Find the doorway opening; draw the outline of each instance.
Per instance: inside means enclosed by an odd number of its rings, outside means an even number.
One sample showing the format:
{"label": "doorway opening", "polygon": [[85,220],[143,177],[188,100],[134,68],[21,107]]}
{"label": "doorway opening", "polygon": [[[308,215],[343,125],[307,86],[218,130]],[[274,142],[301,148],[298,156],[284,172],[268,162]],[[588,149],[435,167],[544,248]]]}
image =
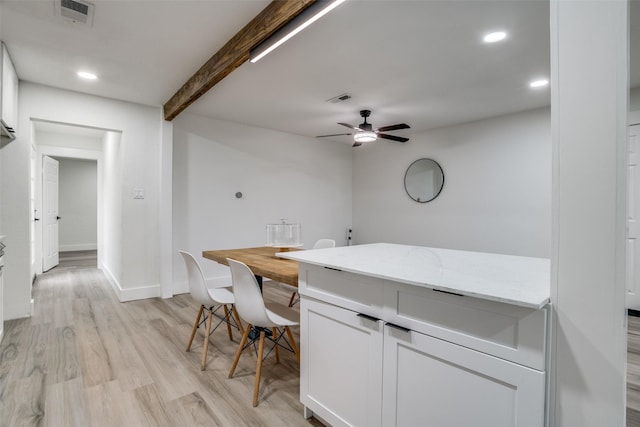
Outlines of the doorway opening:
{"label": "doorway opening", "polygon": [[[83,265],[93,260],[97,267],[97,160],[75,158],[43,156],[43,207],[43,251],[43,272],[59,265],[63,259],[66,265],[81,260]],[[58,172],[57,179],[51,176],[53,172],[47,170],[54,161],[57,167],[52,168]],[[48,231],[48,227],[52,228],[55,232]]]}
{"label": "doorway opening", "polygon": [[33,277],[57,266],[60,261],[60,253],[67,255],[64,259],[76,258],[86,251],[85,256],[96,259],[95,263],[100,269],[104,250],[103,232],[105,215],[104,208],[110,204],[104,202],[104,183],[107,178],[103,164],[103,153],[114,144],[119,145],[120,132],[77,125],[39,120],[32,120],[32,126],[35,155],[32,165],[35,169],[35,178],[33,202],[32,271]]}

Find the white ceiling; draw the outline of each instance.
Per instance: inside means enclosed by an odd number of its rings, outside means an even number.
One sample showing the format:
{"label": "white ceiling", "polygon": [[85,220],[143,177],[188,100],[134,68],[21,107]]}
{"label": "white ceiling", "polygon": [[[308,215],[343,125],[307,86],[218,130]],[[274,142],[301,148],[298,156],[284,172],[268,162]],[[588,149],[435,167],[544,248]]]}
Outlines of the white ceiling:
{"label": "white ceiling", "polygon": [[[549,76],[549,3],[542,0],[483,1],[435,0],[349,0],[256,64],[245,63],[185,111],[198,114],[308,136],[349,131],[336,122],[361,123],[358,111],[365,107],[374,111],[369,121],[377,127],[406,121],[412,128],[389,133],[404,136],[433,128],[549,105],[549,88],[531,90],[527,85],[532,78]],[[270,0],[96,0],[94,25],[88,28],[64,21],[54,13],[54,1],[0,1],[0,37],[8,47],[20,79],[66,89],[151,105],[162,105],[212,54],[268,4]],[[481,43],[483,33],[500,29],[510,33],[506,41],[491,45]],[[632,54],[632,87],[640,86],[640,55]],[[100,79],[93,82],[80,81],[74,74],[80,68],[96,71]],[[639,22],[632,7],[632,48],[638,48]],[[326,103],[329,98],[347,92],[353,98],[340,104]],[[348,143],[349,136],[325,139]]]}
{"label": "white ceiling", "polygon": [[[56,87],[150,105],[163,105],[190,76],[194,73],[244,25],[268,4],[269,0],[236,1],[210,0],[90,0],[95,6],[94,22],[92,28],[72,23],[55,14],[55,0],[0,0],[0,37],[7,46],[20,79]],[[94,71],[99,77],[99,81],[89,82],[78,79],[75,74],[80,68]]]}

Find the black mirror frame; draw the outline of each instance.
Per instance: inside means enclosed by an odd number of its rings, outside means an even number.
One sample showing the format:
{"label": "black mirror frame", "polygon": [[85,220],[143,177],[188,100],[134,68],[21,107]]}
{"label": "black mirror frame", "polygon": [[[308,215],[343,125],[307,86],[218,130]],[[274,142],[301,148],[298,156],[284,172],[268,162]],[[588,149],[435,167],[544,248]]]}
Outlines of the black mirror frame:
{"label": "black mirror frame", "polygon": [[[414,201],[420,203],[427,203],[433,200],[438,197],[444,187],[445,177],[444,172],[442,168],[438,162],[432,159],[428,158],[420,158],[411,163],[405,172],[404,181],[404,185],[405,191],[410,198]],[[407,175],[412,166],[418,162],[425,161],[423,160],[428,160],[432,162],[437,166],[441,174],[442,178],[442,184],[437,192],[433,197],[428,200],[422,200],[421,201],[419,197],[415,198],[412,194],[410,194],[407,188]]]}

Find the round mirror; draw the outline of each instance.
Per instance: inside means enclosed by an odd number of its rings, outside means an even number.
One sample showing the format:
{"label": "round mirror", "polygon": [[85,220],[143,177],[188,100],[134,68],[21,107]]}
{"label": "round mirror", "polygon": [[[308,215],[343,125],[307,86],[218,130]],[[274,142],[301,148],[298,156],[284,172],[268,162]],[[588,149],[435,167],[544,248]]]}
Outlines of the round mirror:
{"label": "round mirror", "polygon": [[442,190],[444,182],[444,175],[442,169],[438,163],[431,159],[423,158],[415,161],[409,166],[405,174],[404,183],[406,191],[410,198],[419,203],[426,203],[436,198]]}

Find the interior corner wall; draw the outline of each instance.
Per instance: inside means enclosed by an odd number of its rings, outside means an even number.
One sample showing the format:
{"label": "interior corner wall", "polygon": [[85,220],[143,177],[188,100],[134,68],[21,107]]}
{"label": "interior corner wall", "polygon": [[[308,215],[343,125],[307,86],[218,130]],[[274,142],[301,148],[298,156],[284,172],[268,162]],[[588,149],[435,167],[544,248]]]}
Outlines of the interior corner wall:
{"label": "interior corner wall", "polygon": [[550,289],[553,331],[549,357],[551,426],[571,426],[592,427],[625,425],[626,407],[627,312],[625,305],[627,202],[628,153],[629,63],[629,0],[607,2],[551,0],[551,73],[553,181],[553,235],[551,265],[552,279]]}
{"label": "interior corner wall", "polygon": [[119,283],[122,279],[122,251],[118,249],[122,247],[122,230],[120,223],[122,216],[122,198],[121,194],[122,180],[121,152],[120,148],[121,136],[120,132],[107,132],[103,139],[103,156],[104,160],[103,173],[103,205],[110,207],[103,210],[103,219],[102,236],[103,248],[99,248],[100,265],[104,266],[105,272],[111,280]]}
{"label": "interior corner wall", "polygon": [[[551,154],[550,109],[543,108],[435,130],[413,135],[407,144],[395,144],[381,140],[368,147],[362,147],[354,151],[353,179],[354,183],[353,195],[354,239],[356,244],[384,242],[548,258],[551,250]],[[408,165],[420,158],[432,158],[440,164],[444,172],[444,188],[437,198],[427,203],[418,203],[409,198],[404,188],[404,175]]]}
{"label": "interior corner wall", "polygon": [[[25,305],[30,305],[29,190],[29,147],[31,143],[30,120],[35,119],[86,126],[108,130],[121,131],[121,139],[119,161],[122,174],[119,188],[114,189],[122,210],[115,226],[123,238],[117,247],[105,245],[105,250],[110,253],[104,258],[105,266],[115,273],[120,300],[136,299],[160,295],[158,255],[159,251],[158,231],[159,227],[158,199],[161,190],[159,175],[160,137],[159,133],[161,116],[158,107],[151,107],[68,91],[30,83],[20,82],[19,101],[19,125],[17,129],[17,139],[3,148],[3,177],[11,176],[12,186],[3,185],[3,228],[7,233],[7,242],[13,252],[5,258],[5,301],[8,307],[19,307],[15,315],[30,315],[24,309]],[[134,189],[144,189],[144,199],[133,199]],[[111,208],[105,203],[105,209]]]}
{"label": "interior corner wall", "polygon": [[629,99],[629,110],[628,121],[629,125],[640,124],[640,87],[636,88],[630,90]]}
{"label": "interior corner wall", "polygon": [[640,87],[637,87],[630,90],[629,101],[629,111],[631,112],[635,112],[640,111]]}
{"label": "interior corner wall", "polygon": [[[6,247],[4,259],[3,280],[4,320],[27,317],[31,315],[31,266],[30,237],[31,216],[29,199],[30,193],[31,136],[32,130],[29,122],[19,119],[25,116],[21,105],[18,114],[19,121],[16,129],[16,139],[1,147],[1,180],[2,184],[1,191],[0,217],[2,221],[1,231],[6,236],[5,241]],[[19,97],[21,94],[23,84],[19,83]]]}
{"label": "interior corner wall", "polygon": [[59,222],[59,251],[97,250],[97,160],[58,158],[59,166],[59,214],[61,218]]}
{"label": "interior corner wall", "polygon": [[[265,245],[266,224],[277,222],[284,217],[289,222],[301,223],[303,243],[309,248],[319,238],[334,238],[338,245],[345,245],[346,228],[351,225],[352,189],[352,148],[347,145],[212,119],[183,112],[173,123],[173,177],[174,281],[178,288],[175,293],[187,291],[184,265],[178,254],[179,249],[188,250],[200,259],[202,250]],[[208,278],[229,276],[228,269],[211,261],[203,260],[201,264]],[[236,193],[243,193],[241,198],[236,197]]]}

